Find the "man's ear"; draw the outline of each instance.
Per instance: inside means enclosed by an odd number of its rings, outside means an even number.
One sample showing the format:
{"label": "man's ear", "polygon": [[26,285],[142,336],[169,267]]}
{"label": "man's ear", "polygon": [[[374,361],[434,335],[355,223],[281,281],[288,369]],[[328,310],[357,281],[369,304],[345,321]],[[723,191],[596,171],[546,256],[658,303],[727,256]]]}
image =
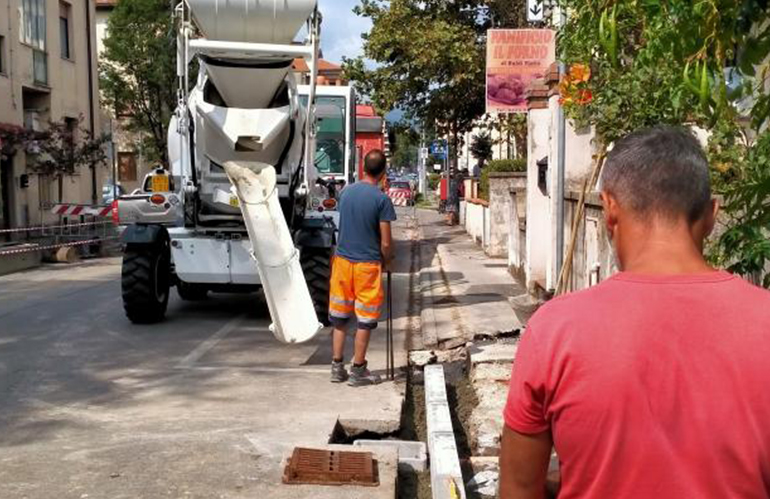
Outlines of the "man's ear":
{"label": "man's ear", "polygon": [[606,226],[610,240],[612,240],[618,224],[619,216],[619,206],[615,197],[609,191],[602,191],[600,194],[601,199],[604,207],[603,212]]}

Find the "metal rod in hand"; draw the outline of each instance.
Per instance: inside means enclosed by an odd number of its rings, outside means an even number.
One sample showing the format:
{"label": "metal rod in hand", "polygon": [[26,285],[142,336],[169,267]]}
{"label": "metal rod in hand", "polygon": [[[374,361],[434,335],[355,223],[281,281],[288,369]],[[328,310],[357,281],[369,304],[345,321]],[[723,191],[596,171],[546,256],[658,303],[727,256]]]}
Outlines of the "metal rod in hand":
{"label": "metal rod in hand", "polygon": [[388,312],[387,323],[387,351],[386,353],[388,357],[387,363],[388,367],[388,376],[390,380],[393,380],[395,376],[394,355],[393,334],[393,322],[392,313],[393,309],[392,304],[392,290],[391,279],[392,275],[390,270],[387,273],[387,300],[388,306],[387,314]]}
{"label": "metal rod in hand", "polygon": [[391,346],[390,343],[390,318],[389,320],[390,312],[390,286],[389,271],[386,276],[387,280],[386,287],[386,315],[386,376],[389,380],[390,376],[390,356],[389,354]]}

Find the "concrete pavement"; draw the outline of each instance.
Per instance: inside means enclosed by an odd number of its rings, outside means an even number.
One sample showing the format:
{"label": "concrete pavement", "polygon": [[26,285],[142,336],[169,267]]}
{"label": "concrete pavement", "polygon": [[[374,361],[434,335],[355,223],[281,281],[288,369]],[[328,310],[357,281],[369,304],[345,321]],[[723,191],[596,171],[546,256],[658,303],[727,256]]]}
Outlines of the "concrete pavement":
{"label": "concrete pavement", "polygon": [[[328,383],[328,369],[331,355],[327,333],[306,345],[280,345],[268,330],[267,307],[258,295],[213,295],[205,302],[183,302],[173,293],[166,322],[152,326],[134,326],[124,318],[120,296],[120,259],[87,261],[67,266],[49,266],[0,278],[0,498],[23,498],[294,497],[393,497],[393,488],[299,488],[280,484],[283,462],[295,446],[325,447],[338,423],[348,432],[367,431],[386,433],[398,431],[404,394],[403,382],[390,382],[374,387],[356,388]],[[409,301],[415,222],[408,215],[404,210],[396,227],[398,263],[394,271],[396,364],[406,365],[405,347],[416,309]],[[385,370],[385,338],[383,326],[372,340],[370,364],[375,371]]]}
{"label": "concrete pavement", "polygon": [[458,346],[479,336],[493,337],[501,333],[508,333],[522,328],[522,323],[511,306],[510,299],[525,294],[525,290],[507,271],[507,260],[500,258],[489,258],[468,236],[462,227],[451,227],[446,224],[442,215],[430,210],[417,210],[421,235],[420,252],[421,267],[420,284],[422,299],[422,339],[424,348],[450,348]]}

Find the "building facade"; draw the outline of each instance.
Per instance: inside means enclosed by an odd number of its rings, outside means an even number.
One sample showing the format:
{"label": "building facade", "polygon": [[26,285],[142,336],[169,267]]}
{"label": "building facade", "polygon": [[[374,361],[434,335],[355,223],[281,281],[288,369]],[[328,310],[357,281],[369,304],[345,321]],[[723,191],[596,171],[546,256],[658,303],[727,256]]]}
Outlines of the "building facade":
{"label": "building facade", "polygon": [[[0,0],[0,125],[8,128],[17,127],[44,130],[50,122],[63,121],[75,129],[85,128],[96,136],[100,135],[98,74],[96,61],[95,8],[93,0]],[[32,174],[28,167],[33,152],[18,150],[0,162],[0,228],[22,227],[55,221],[57,217],[50,213],[51,205],[58,202],[78,204],[99,204],[103,183],[109,174],[107,165],[83,168],[62,180],[61,195],[58,183],[45,176]]]}

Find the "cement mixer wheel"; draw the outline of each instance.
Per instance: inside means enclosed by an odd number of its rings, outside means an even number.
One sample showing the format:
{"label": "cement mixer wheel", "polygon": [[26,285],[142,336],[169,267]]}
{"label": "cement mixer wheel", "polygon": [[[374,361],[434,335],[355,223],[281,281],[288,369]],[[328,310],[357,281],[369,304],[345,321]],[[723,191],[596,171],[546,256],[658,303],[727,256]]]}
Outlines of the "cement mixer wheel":
{"label": "cement mixer wheel", "polygon": [[301,263],[303,271],[319,321],[327,327],[329,324],[328,314],[329,308],[329,300],[331,269],[331,263],[332,249],[318,248],[303,248],[301,252]]}
{"label": "cement mixer wheel", "polygon": [[170,254],[167,242],[147,247],[128,248],[124,255],[122,269],[122,296],[126,315],[131,322],[138,324],[148,324],[160,322],[164,319],[169,297],[170,283]]}

